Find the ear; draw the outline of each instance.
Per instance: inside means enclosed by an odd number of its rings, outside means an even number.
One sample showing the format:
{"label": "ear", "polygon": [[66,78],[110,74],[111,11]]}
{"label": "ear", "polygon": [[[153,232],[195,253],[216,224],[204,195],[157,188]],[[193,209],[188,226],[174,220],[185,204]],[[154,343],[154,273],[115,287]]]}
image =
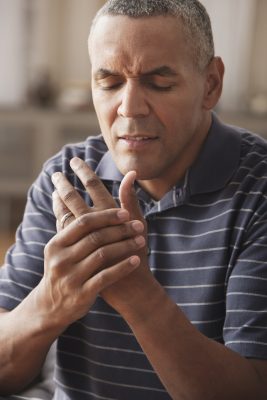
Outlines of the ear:
{"label": "ear", "polygon": [[224,68],[223,60],[219,57],[214,57],[211,62],[207,66],[205,71],[206,77],[206,82],[203,105],[204,109],[211,110],[217,103],[221,95],[222,91],[223,84]]}

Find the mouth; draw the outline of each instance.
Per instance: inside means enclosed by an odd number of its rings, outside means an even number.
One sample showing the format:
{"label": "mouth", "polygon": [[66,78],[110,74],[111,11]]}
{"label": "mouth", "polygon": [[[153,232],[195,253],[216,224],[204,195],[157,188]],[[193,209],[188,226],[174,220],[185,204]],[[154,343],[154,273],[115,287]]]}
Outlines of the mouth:
{"label": "mouth", "polygon": [[154,142],[159,138],[157,137],[153,137],[140,135],[136,136],[128,135],[123,135],[118,138],[119,142],[120,142],[129,149],[139,149],[143,148],[143,147],[153,143]]}
{"label": "mouth", "polygon": [[152,140],[156,138],[152,138],[147,136],[123,136],[118,139],[120,139],[128,141],[135,141]]}

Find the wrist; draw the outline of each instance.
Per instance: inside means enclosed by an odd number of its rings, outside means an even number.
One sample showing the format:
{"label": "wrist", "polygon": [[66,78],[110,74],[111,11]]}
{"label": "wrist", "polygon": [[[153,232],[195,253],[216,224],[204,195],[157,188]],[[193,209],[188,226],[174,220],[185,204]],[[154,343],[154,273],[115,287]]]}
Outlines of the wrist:
{"label": "wrist", "polygon": [[66,328],[67,324],[62,321],[62,315],[55,311],[51,305],[47,300],[47,297],[44,295],[43,278],[38,285],[29,294],[13,311],[17,314],[17,318],[22,318],[27,321],[28,328],[32,333],[35,336],[45,337],[47,341],[52,343]]}
{"label": "wrist", "polygon": [[170,301],[164,289],[154,277],[151,275],[147,276],[145,280],[142,280],[142,285],[136,283],[133,293],[129,293],[129,300],[124,303],[120,303],[117,310],[131,327],[147,324],[150,319],[156,315],[158,317],[159,308],[165,304],[166,302]]}

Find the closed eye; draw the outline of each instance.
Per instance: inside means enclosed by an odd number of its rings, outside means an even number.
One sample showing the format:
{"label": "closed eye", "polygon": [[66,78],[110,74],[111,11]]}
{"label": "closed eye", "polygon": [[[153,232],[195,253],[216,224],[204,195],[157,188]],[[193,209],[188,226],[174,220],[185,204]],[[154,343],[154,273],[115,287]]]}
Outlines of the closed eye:
{"label": "closed eye", "polygon": [[103,90],[114,90],[118,88],[123,84],[123,79],[122,81],[121,77],[115,76],[112,75],[112,76],[97,80],[96,83],[99,88]]}
{"label": "closed eye", "polygon": [[144,85],[147,87],[157,91],[170,91],[175,85],[176,87],[176,82],[175,82],[171,79],[167,78],[163,78],[159,76],[154,76],[148,77],[146,76],[141,79],[143,85]]}
{"label": "closed eye", "polygon": [[154,83],[150,82],[152,83],[147,83],[148,86],[152,89],[156,91],[168,91],[172,90],[172,89],[174,85],[169,84],[167,85],[160,85],[156,83]]}

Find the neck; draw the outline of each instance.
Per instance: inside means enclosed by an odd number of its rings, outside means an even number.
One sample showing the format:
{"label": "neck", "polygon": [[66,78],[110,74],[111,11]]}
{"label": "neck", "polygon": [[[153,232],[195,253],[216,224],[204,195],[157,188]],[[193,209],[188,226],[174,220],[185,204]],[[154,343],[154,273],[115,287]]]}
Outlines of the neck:
{"label": "neck", "polygon": [[187,170],[190,168],[197,158],[200,151],[207,136],[211,123],[211,113],[206,120],[200,132],[198,131],[193,138],[193,140],[183,149],[181,154],[176,165],[174,167],[173,165],[163,174],[158,178],[147,180],[139,180],[138,183],[154,200],[158,200],[162,199],[164,195],[172,189],[178,182],[183,180],[185,176]]}

